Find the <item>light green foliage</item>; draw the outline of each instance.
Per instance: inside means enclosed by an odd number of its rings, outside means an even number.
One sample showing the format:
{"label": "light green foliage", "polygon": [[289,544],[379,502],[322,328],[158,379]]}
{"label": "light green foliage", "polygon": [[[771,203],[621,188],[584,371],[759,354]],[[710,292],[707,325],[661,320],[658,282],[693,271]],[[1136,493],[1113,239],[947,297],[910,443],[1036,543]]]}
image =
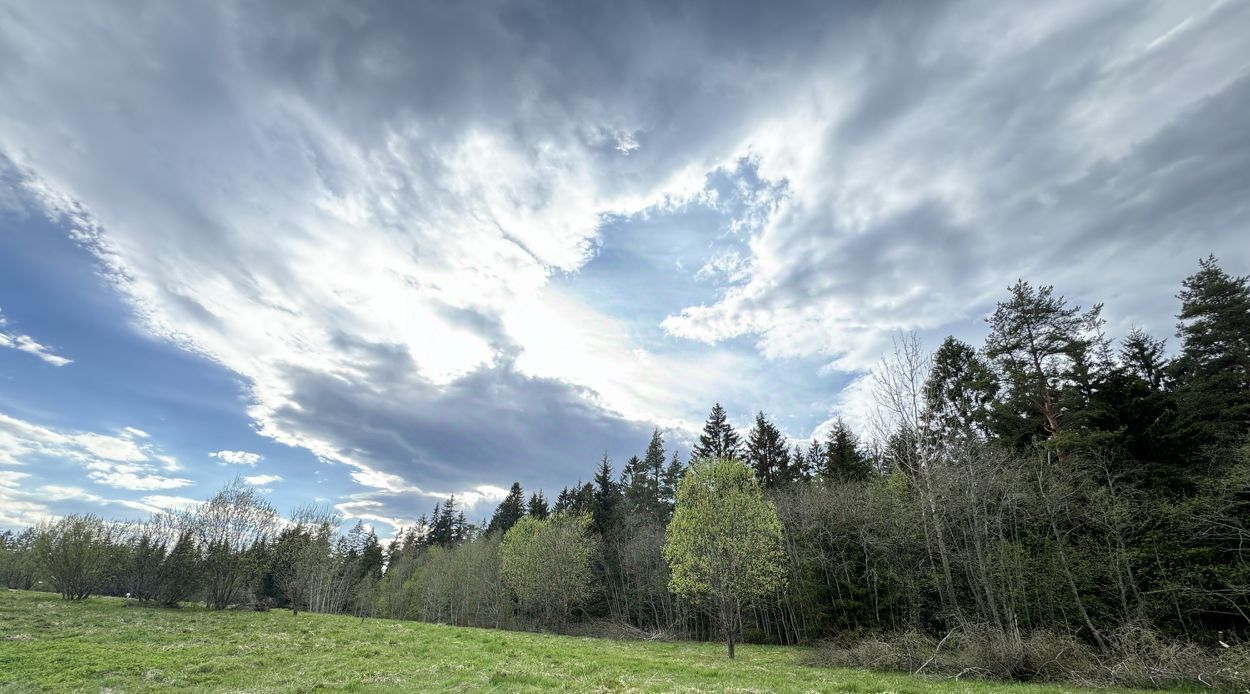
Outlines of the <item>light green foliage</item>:
{"label": "light green foliage", "polygon": [[38,567],[65,599],[78,600],[84,599],[101,588],[105,581],[112,577],[118,569],[116,553],[110,543],[113,529],[100,518],[93,515],[71,515],[36,529],[33,551]]}
{"label": "light green foliage", "polygon": [[734,643],[739,624],[742,604],[749,600],[775,594],[785,585],[782,526],[774,505],[764,499],[760,483],[751,470],[735,460],[697,460],[687,471],[677,490],[674,516],[668,527],[664,556],[671,570],[670,587],[677,594],[708,600],[716,609],[727,638],[730,657],[734,657]]}
{"label": "light green foliage", "polygon": [[305,692],[316,690],[453,692],[897,692],[901,694],[934,694],[942,692],[1032,694],[1083,691],[1068,687],[939,680],[800,665],[815,655],[810,648],[744,645],[736,662],[715,658],[713,644],[685,642],[618,641],[315,614],[294,616],[288,611],[212,611],[190,605],[179,610],[124,606],[120,598],[92,598],[82,602],[64,602],[45,593],[0,590],[0,692],[200,691]]}
{"label": "light green foliage", "polygon": [[589,598],[593,576],[593,561],[599,549],[590,532],[591,522],[590,516],[562,513],[543,520],[527,516],[512,527],[504,537],[500,550],[501,572],[504,582],[516,599],[521,613],[526,614],[547,626],[559,626],[566,622],[573,610]]}

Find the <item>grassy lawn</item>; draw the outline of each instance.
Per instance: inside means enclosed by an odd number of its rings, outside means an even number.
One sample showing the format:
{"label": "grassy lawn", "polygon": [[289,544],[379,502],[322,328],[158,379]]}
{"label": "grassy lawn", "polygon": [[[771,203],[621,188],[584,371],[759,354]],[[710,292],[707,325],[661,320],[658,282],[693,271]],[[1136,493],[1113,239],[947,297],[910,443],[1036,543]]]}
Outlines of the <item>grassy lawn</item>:
{"label": "grassy lawn", "polygon": [[1055,686],[955,682],[799,665],[802,648],[742,645],[736,661],[726,660],[721,644],[632,642],[453,627],[420,623],[272,611],[266,613],[125,607],[120,599],[96,598],[73,604],[48,593],[0,591],[0,691],[75,691],[214,690],[307,692],[318,688],[390,691],[634,691],[1011,692],[1015,693],[1079,691]]}

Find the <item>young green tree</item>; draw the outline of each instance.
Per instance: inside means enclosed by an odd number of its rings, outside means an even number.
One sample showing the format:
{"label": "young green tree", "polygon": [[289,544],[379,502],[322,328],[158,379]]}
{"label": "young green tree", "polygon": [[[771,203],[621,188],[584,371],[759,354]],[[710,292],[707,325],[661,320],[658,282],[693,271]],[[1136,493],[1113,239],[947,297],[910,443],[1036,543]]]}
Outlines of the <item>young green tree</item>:
{"label": "young green tree", "polygon": [[765,500],[759,481],[748,467],[736,461],[723,459],[701,459],[691,464],[678,488],[674,516],[667,529],[663,555],[670,568],[670,589],[677,594],[704,601],[712,608],[725,634],[729,657],[734,658],[736,637],[740,628],[742,605],[750,600],[774,594],[784,586],[786,577],[784,560],[782,527],[774,503]]}
{"label": "young green tree", "polygon": [[691,454],[691,460],[704,459],[739,459],[741,452],[741,444],[739,435],[728,422],[726,412],[720,404],[716,403],[712,409],[699,440]]}
{"label": "young green tree", "polygon": [[82,600],[99,590],[118,568],[112,546],[114,529],[101,518],[93,515],[71,515],[37,528],[33,549],[37,564],[63,598],[69,600]]}
{"label": "young green tree", "polygon": [[557,514],[545,520],[529,517],[523,518],[504,536],[500,549],[500,570],[503,581],[515,598],[520,610],[547,627],[558,628],[566,622],[574,609],[588,598],[592,590],[593,564],[598,548],[591,534],[591,518],[586,515]]}

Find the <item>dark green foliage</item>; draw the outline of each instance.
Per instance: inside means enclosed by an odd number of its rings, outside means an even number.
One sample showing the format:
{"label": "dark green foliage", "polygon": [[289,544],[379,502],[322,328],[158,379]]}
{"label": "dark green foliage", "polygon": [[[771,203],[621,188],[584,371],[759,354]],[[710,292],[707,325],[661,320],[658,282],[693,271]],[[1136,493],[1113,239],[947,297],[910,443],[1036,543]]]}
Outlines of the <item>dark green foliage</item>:
{"label": "dark green foliage", "polygon": [[1238,441],[1250,431],[1250,278],[1231,276],[1220,268],[1213,256],[1200,261],[1200,270],[1184,280],[1183,288],[1178,297],[1182,302],[1178,320],[1177,336],[1181,339],[1181,352],[1169,371],[1177,383],[1176,394],[1180,414],[1179,423],[1181,435],[1193,446],[1224,445]]}
{"label": "dark green foliage", "polygon": [[691,454],[691,460],[708,459],[738,459],[741,455],[741,443],[739,435],[728,422],[726,412],[720,404],[716,403],[712,409],[697,444]]}
{"label": "dark green foliage", "polygon": [[527,514],[542,521],[550,516],[550,509],[547,501],[541,490],[531,495],[527,508]]}
{"label": "dark green foliage", "polygon": [[775,425],[769,421],[763,412],[758,412],[754,424],[747,437],[745,462],[750,466],[766,488],[772,488],[787,483],[793,479],[790,462],[788,443],[785,437]]}
{"label": "dark green foliage", "polygon": [[1009,300],[999,303],[993,315],[989,318],[990,332],[986,339],[985,353],[998,369],[1004,396],[997,406],[999,430],[1008,443],[1022,449],[1038,442],[1048,442],[1054,450],[1062,451],[1068,442],[1060,439],[1067,431],[1069,423],[1063,400],[1066,392],[1076,387],[1088,362],[1094,339],[1092,334],[1100,324],[1101,304],[1083,313],[1078,306],[1069,306],[1063,296],[1056,296],[1051,286],[1034,287],[1022,280],[1011,287]]}
{"label": "dark green foliage", "polygon": [[487,532],[493,532],[501,534],[505,533],[519,521],[526,514],[525,497],[520,482],[514,482],[507,495],[496,509],[488,525]]}
{"label": "dark green foliage", "polygon": [[841,418],[837,418],[833,427],[828,434],[824,448],[825,457],[820,467],[820,472],[824,477],[840,481],[861,481],[867,479],[872,473],[871,461],[861,449],[858,437]]}
{"label": "dark green foliage", "polygon": [[989,434],[991,412],[998,389],[998,383],[990,367],[971,346],[952,337],[946,338],[935,354],[932,367],[924,386],[925,410],[928,420],[927,424],[932,434],[945,441],[974,442],[984,440]]}

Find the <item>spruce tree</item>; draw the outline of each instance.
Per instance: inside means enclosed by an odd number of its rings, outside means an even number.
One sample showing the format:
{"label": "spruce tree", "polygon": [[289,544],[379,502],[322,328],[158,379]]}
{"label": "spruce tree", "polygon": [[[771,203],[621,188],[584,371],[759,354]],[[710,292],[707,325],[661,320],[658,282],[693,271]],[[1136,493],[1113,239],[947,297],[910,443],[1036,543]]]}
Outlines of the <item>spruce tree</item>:
{"label": "spruce tree", "polygon": [[843,481],[857,481],[867,479],[872,470],[871,462],[865,454],[861,451],[858,438],[847,424],[839,416],[827,437],[825,448],[825,459],[822,471],[826,477]]}
{"label": "spruce tree", "polygon": [[757,413],[754,426],[748,434],[745,461],[754,471],[766,488],[776,487],[784,482],[789,464],[789,455],[788,444],[784,436],[762,411]]}
{"label": "spruce tree", "polygon": [[671,516],[677,488],[684,473],[685,469],[679,457],[679,453],[675,450],[668,465],[665,469],[661,478],[660,491],[662,516],[661,520],[666,523]]}
{"label": "spruce tree", "polygon": [[501,534],[505,533],[525,515],[525,499],[522,488],[519,482],[513,482],[509,492],[496,509],[488,525],[487,532],[497,532]]}
{"label": "spruce tree", "polygon": [[1225,445],[1240,441],[1250,429],[1250,276],[1233,277],[1220,268],[1214,255],[1200,261],[1199,271],[1185,279],[1178,297],[1182,303],[1178,317],[1177,335],[1181,340],[1181,350],[1170,371],[1177,383],[1176,394],[1182,435],[1196,446]]}
{"label": "spruce tree", "polygon": [[737,460],[740,456],[741,443],[739,435],[728,422],[725,409],[717,402],[712,409],[698,442],[691,454],[692,460],[709,459],[722,459]]}
{"label": "spruce tree", "polygon": [[946,338],[933,357],[931,369],[924,386],[925,412],[924,416],[930,432],[941,441],[951,444],[981,441],[988,437],[992,409],[998,386],[992,369],[971,346],[951,336]]}
{"label": "spruce tree", "polygon": [[602,535],[606,536],[614,521],[619,494],[619,485],[615,482],[609,456],[605,452],[594,478],[592,516],[595,528]]}
{"label": "spruce tree", "polygon": [[531,495],[528,505],[528,515],[539,520],[544,520],[549,517],[550,511],[547,500],[541,490]]}

